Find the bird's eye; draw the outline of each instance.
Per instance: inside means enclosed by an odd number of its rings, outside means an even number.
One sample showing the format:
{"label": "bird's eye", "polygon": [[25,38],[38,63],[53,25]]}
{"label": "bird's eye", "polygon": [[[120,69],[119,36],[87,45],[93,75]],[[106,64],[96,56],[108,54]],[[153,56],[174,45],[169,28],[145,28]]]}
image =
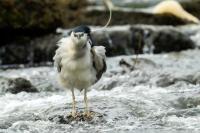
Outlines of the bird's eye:
{"label": "bird's eye", "polygon": [[85,33],[81,33],[80,36],[82,37],[84,34]]}
{"label": "bird's eye", "polygon": [[74,37],[77,37],[76,33],[75,35],[74,33]]}

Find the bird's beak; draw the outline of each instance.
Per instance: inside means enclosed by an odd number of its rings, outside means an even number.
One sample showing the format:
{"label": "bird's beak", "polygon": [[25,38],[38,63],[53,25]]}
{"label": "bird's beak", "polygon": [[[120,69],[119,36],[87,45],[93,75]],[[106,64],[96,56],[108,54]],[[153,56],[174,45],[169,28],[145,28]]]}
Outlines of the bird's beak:
{"label": "bird's beak", "polygon": [[80,39],[81,37],[81,35],[78,35],[77,38]]}

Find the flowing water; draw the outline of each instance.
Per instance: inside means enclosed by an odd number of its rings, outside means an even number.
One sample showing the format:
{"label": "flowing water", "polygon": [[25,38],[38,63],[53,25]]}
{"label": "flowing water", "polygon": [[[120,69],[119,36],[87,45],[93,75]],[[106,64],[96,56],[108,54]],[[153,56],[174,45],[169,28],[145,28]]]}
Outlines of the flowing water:
{"label": "flowing water", "polygon": [[[200,50],[190,50],[176,53],[152,55],[140,55],[135,67],[135,56],[120,56],[107,59],[108,69],[101,80],[95,85],[91,89],[88,93],[90,110],[97,113],[91,121],[68,121],[65,117],[71,112],[71,93],[60,88],[56,81],[56,73],[54,67],[46,67],[28,68],[0,70],[0,83],[5,77],[9,78],[22,77],[28,79],[40,91],[37,93],[31,93],[23,92],[16,94],[6,93],[0,92],[0,132],[5,133],[12,133],[31,132],[35,133],[48,132],[56,133],[65,132],[109,132],[121,132],[152,133],[161,132],[187,133],[200,132],[200,59]],[[83,99],[83,93],[76,91],[77,109],[82,112],[84,108]]]}
{"label": "flowing water", "polygon": [[[13,69],[0,69],[0,133],[62,133],[67,132],[80,133],[92,133],[96,132],[101,133],[116,133],[120,132],[125,133],[184,133],[200,133],[200,49],[195,49],[186,51],[161,54],[149,54],[139,55],[137,61],[135,56],[121,56],[109,58],[107,60],[108,69],[99,82],[90,88],[88,94],[90,110],[96,113],[92,120],[86,121],[69,120],[67,116],[71,110],[71,103],[72,99],[69,91],[60,87],[57,82],[57,77],[55,68],[51,67],[37,67]],[[10,86],[9,79],[21,77],[31,81],[32,84],[36,87],[39,92],[33,93],[21,92],[17,94],[13,94],[3,91]],[[178,28],[189,36],[195,42],[196,46],[200,47],[200,37],[199,26],[186,26]],[[77,111],[84,111],[83,92],[76,91]],[[143,0],[143,7],[147,7],[155,5],[159,0],[154,1],[150,0]],[[133,7],[130,5],[131,0],[122,1],[117,0],[115,5]],[[108,35],[109,44],[112,45],[112,41]],[[141,3],[141,0],[135,0],[134,3]],[[146,44],[151,43],[147,40]]]}

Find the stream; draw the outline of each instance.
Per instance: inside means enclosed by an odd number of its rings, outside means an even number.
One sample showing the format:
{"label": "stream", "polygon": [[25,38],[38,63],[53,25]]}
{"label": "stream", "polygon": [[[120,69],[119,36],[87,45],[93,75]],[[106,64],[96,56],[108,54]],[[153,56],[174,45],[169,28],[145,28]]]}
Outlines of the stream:
{"label": "stream", "polygon": [[[71,93],[63,89],[57,84],[55,67],[38,67],[0,70],[0,81],[1,87],[7,85],[5,79],[21,77],[31,81],[32,84],[37,88],[39,92],[33,93],[22,92],[15,94],[0,92],[0,132],[5,133],[31,132],[38,133],[42,132],[46,133],[50,132],[54,133],[69,132],[109,132],[120,132],[153,133],[157,132],[192,133],[200,131],[200,59],[200,50],[188,50],[180,52],[175,52],[163,54],[147,54],[139,55],[135,65],[136,56],[123,56],[111,57],[107,59],[108,70],[99,82],[90,88],[88,94],[90,110],[97,113],[91,121],[68,121],[66,117],[71,112]],[[77,107],[78,111],[83,111],[84,107],[83,100],[83,93],[78,91],[76,93]]]}

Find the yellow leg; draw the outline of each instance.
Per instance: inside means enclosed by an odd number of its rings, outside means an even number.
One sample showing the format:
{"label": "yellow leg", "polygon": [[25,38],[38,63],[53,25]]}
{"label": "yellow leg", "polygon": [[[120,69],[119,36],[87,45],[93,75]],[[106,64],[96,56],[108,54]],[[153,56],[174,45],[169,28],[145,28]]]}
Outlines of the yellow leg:
{"label": "yellow leg", "polygon": [[74,89],[70,90],[72,91],[72,101],[73,99],[72,106],[72,116],[75,117],[76,115],[76,104],[74,92]]}
{"label": "yellow leg", "polygon": [[85,106],[85,110],[84,114],[87,116],[90,116],[89,107],[88,109],[88,104],[87,93],[87,89],[84,89],[84,100]]}

